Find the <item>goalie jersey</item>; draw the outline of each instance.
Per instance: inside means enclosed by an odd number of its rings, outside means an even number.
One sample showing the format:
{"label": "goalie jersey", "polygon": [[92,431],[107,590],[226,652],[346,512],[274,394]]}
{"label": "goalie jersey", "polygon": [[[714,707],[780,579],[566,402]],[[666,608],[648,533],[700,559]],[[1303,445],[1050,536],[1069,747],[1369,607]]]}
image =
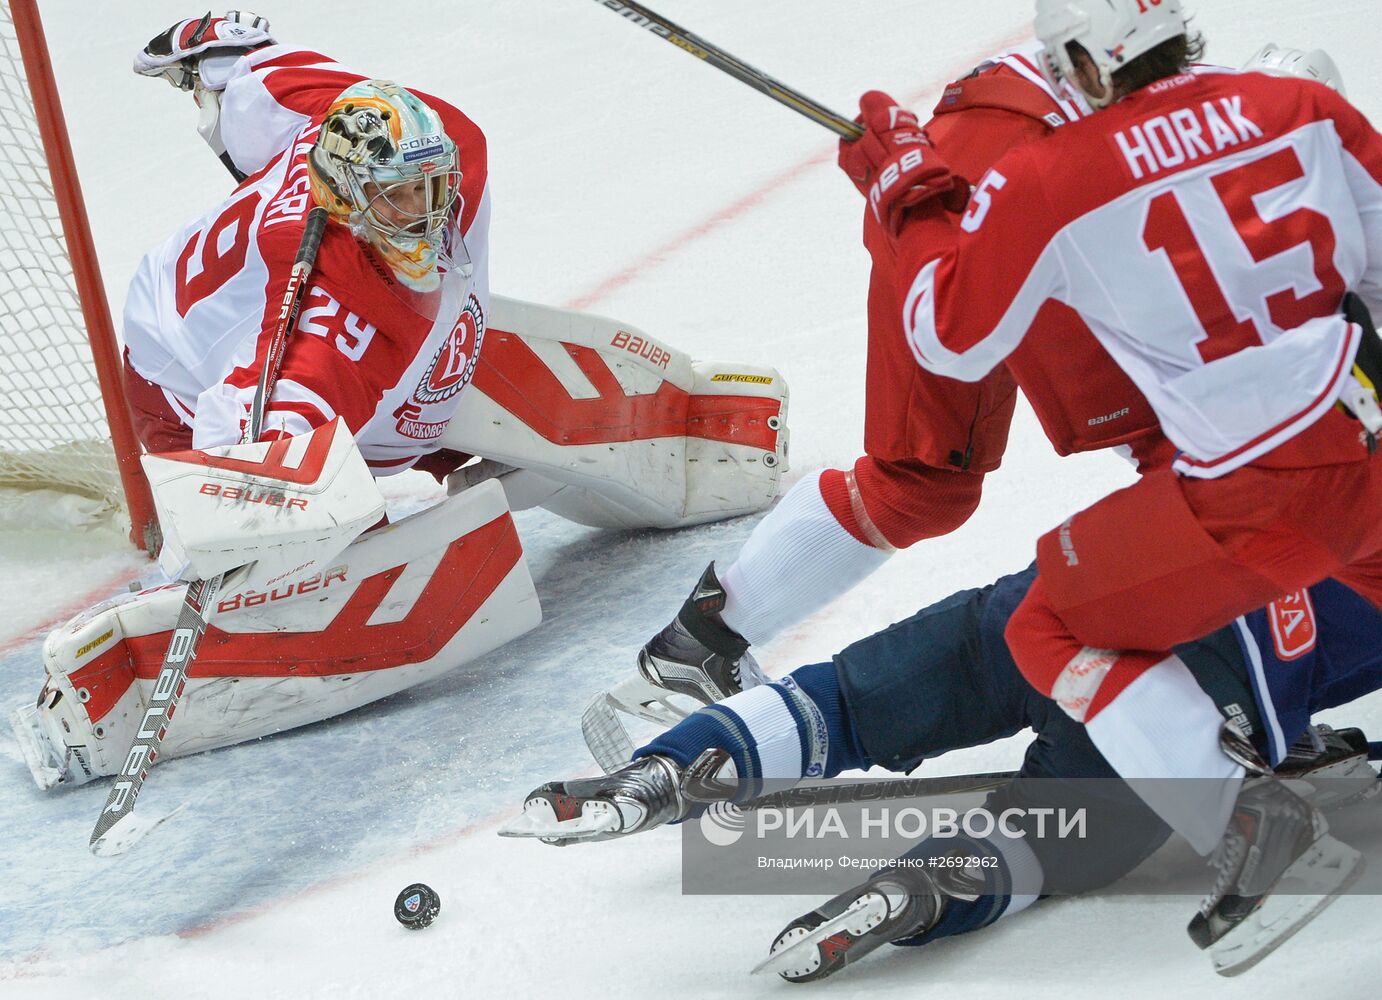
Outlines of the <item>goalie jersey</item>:
{"label": "goalie jersey", "polygon": [[[221,133],[231,158],[249,176],[219,207],[186,225],[142,260],[130,289],[123,321],[127,363],[137,375],[159,387],[169,405],[193,431],[192,446],[205,448],[238,442],[276,321],[312,200],[306,158],[326,110],[343,89],[366,78],[308,50],[274,46],[252,52],[237,63],[222,100]],[[376,476],[403,471],[436,449],[473,375],[489,315],[488,258],[489,202],[485,137],[475,124],[443,100],[418,94],[441,118],[460,155],[461,193],[447,237],[450,257],[438,289],[422,293],[403,284],[373,251],[344,225],[328,225],[263,423],[268,433],[299,434],[341,416]]]}

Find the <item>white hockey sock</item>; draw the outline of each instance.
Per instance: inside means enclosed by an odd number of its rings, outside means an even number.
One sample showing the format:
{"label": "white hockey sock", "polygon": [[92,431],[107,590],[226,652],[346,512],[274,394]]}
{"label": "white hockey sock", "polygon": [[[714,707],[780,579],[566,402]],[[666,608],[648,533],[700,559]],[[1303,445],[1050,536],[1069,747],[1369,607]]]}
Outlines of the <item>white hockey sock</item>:
{"label": "white hockey sock", "polygon": [[1219,844],[1241,785],[1245,770],[1222,752],[1219,737],[1224,718],[1179,657],[1172,655],[1143,673],[1086,724],[1088,734],[1109,763],[1168,825],[1183,836],[1199,854],[1207,855]]}
{"label": "white hockey sock", "polygon": [[[798,780],[808,768],[803,766],[803,744],[801,730],[785,700],[786,695],[779,685],[762,685],[732,696],[708,709],[742,741],[741,749],[748,755],[739,770],[741,777]],[[826,747],[810,747],[812,762],[819,769],[824,769]]]}
{"label": "white hockey sock", "polygon": [[886,562],[890,553],[859,542],[832,515],[823,498],[819,485],[820,471],[802,478],[754,529],[731,566],[718,575],[728,598],[721,616],[725,624],[756,646],[769,640],[785,628],[795,624],[856,585]]}

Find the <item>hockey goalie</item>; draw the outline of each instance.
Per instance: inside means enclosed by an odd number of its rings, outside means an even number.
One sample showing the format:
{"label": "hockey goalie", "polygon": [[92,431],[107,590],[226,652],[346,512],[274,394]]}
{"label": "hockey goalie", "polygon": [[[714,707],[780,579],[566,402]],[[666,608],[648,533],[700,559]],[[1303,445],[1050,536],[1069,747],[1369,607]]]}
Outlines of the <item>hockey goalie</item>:
{"label": "hockey goalie", "polygon": [[[43,690],[12,719],[37,785],[77,784],[118,772],[139,726],[175,626],[187,581],[228,572],[160,757],[226,746],[327,718],[423,682],[479,657],[538,625],[541,612],[510,511],[539,506],[591,527],[671,528],[752,513],[772,503],[785,462],[787,388],[770,367],[702,363],[627,324],[490,296],[488,277],[489,194],[485,138],[477,126],[443,100],[350,71],[321,54],[276,43],[262,17],[233,12],[181,21],[153,39],[136,57],[135,70],[191,91],[201,111],[199,129],[239,185],[222,204],[184,226],[142,260],[129,291],[123,325],[126,390],[165,539],[159,562],[167,583],[97,605],[52,633],[45,642]],[[270,349],[311,207],[325,207],[329,220],[281,358]],[[447,483],[446,500],[390,524],[375,478],[411,469],[426,471]],[[240,443],[262,370],[278,373],[257,441]]]}

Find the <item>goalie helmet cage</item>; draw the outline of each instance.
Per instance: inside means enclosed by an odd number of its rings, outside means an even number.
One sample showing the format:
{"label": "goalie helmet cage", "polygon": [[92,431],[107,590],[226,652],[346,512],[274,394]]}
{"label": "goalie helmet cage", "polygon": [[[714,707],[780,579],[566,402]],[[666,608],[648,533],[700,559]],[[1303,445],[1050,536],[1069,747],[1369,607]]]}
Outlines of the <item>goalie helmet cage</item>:
{"label": "goalie helmet cage", "polygon": [[124,396],[122,365],[40,19],[35,0],[0,0],[0,486],[61,489],[97,497],[128,511],[134,544],[152,552],[157,546],[157,526],[152,499],[139,462],[140,448]]}

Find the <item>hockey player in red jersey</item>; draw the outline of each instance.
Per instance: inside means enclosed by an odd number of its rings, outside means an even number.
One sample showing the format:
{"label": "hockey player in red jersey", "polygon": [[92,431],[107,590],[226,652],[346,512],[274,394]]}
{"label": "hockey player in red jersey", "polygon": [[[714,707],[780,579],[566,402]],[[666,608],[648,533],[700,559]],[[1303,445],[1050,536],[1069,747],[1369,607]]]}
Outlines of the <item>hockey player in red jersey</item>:
{"label": "hockey player in red jersey", "polygon": [[1190,931],[1203,948],[1252,920],[1277,879],[1289,870],[1313,885],[1272,930],[1298,927],[1356,874],[1358,855],[1326,856],[1316,848],[1323,820],[1274,781],[1243,782],[1243,763],[1220,750],[1220,720],[1169,647],[1295,589],[1333,575],[1376,603],[1382,592],[1382,474],[1371,456],[1382,421],[1374,394],[1376,338],[1364,302],[1382,302],[1382,140],[1346,99],[1315,83],[1250,74],[1191,74],[1200,40],[1189,35],[1177,0],[1038,0],[1037,32],[1060,79],[1074,81],[1100,112],[1042,142],[1012,151],[981,179],[972,196],[909,115],[876,91],[861,99],[866,135],[841,149],[841,164],[868,200],[867,213],[887,231],[906,341],[919,364],[938,374],[979,381],[1020,347],[1060,357],[1064,344],[1032,328],[1041,310],[1054,301],[1076,311],[1143,394],[1178,451],[1173,464],[1077,515],[1038,542],[1039,578],[1008,626],[1009,644],[1026,678],[1082,723],[1109,761],[1126,777],[1209,777],[1196,797],[1148,783],[1148,803],[1204,853],[1224,836],[1220,877]]}
{"label": "hockey player in red jersey", "polygon": [[[727,696],[757,683],[761,675],[749,650],[812,613],[880,567],[896,549],[953,531],[967,520],[979,502],[984,475],[998,466],[1005,448],[1018,385],[1022,388],[1055,450],[1062,455],[1112,447],[1122,449],[1143,473],[1168,465],[1175,450],[1162,434],[1144,397],[1110,358],[1078,315],[1060,302],[1046,302],[1034,322],[1033,343],[1058,339],[1060,353],[1022,345],[989,375],[973,384],[942,378],[915,366],[903,335],[891,239],[875,218],[866,215],[863,240],[875,259],[868,294],[868,346],[864,455],[848,470],[829,469],[804,477],[760,523],[730,565],[709,567],[674,620],[642,648],[634,676],[595,698],[582,719],[586,740],[597,760],[607,769],[623,762],[634,747],[616,713],[620,710],[664,725],[674,723],[693,703]],[[1044,77],[1039,42],[994,57],[947,87],[924,131],[960,176],[973,186],[1006,151],[1045,137],[1092,113],[1079,90]],[[1338,70],[1327,54],[1267,46],[1251,59],[1247,68],[1319,79],[1341,87]],[[1204,73],[1226,72],[1218,67],[1198,67]]]}
{"label": "hockey player in red jersey", "polygon": [[[1065,364],[1087,371],[1111,370],[1108,378],[1088,378],[1080,398],[1058,397],[1047,390],[1054,376],[1045,357],[1024,353],[973,385],[937,377],[913,364],[900,328],[895,276],[884,253],[888,236],[879,224],[866,218],[863,237],[875,258],[868,294],[868,343],[863,456],[849,469],[827,469],[801,479],[755,529],[730,565],[708,567],[675,619],[641,649],[635,675],[591,703],[582,722],[588,745],[601,764],[609,768],[625,760],[633,748],[615,712],[620,710],[667,725],[689,706],[676,695],[701,702],[723,698],[758,682],[761,676],[749,650],[809,615],[878,569],[896,550],[958,529],[977,508],[985,475],[998,467],[1004,451],[1020,381],[1058,453],[1065,454],[1127,444],[1142,468],[1161,462],[1168,453],[1150,410],[1130,382],[1112,365],[1078,319],[1057,304],[1043,312],[1040,322],[1069,343]],[[975,183],[1006,150],[1041,138],[1090,112],[1072,88],[1051,86],[1039,71],[1040,46],[1032,43],[993,58],[947,88],[927,128],[937,145],[955,159],[957,172]]]}

